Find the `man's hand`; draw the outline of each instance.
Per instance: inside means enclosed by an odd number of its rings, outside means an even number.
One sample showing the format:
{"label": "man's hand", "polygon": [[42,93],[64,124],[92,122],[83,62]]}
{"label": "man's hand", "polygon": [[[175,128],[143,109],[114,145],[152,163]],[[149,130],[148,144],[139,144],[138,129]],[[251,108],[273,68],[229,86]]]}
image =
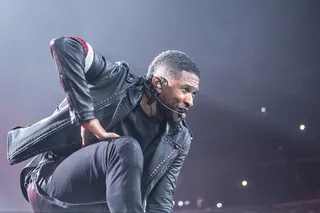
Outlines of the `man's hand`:
{"label": "man's hand", "polygon": [[106,132],[101,125],[99,121],[95,118],[90,120],[89,120],[82,123],[81,125],[81,129],[82,145],[84,146],[88,145],[88,135],[90,135],[89,132],[90,132],[94,135],[100,140],[105,140],[109,138],[120,137],[120,136],[115,133],[110,132]]}

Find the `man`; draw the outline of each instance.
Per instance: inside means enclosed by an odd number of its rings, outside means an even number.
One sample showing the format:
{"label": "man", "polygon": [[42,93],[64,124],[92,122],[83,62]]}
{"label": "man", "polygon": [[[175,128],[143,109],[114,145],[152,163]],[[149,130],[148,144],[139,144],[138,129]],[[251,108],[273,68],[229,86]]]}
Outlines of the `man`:
{"label": "man", "polygon": [[[8,133],[9,161],[13,164],[38,154],[23,171],[21,176],[24,194],[35,212],[107,212],[115,213],[124,212],[173,212],[173,196],[180,170],[191,145],[191,134],[184,119],[187,111],[193,104],[194,96],[198,90],[200,73],[195,63],[184,52],[171,50],[162,53],[153,60],[145,77],[137,77],[129,72],[129,66],[123,62],[114,63],[99,55],[83,38],[65,36],[54,39],[51,43],[50,48],[68,104],[66,108],[58,107],[53,115],[27,128],[18,128]],[[70,147],[80,139],[82,146],[75,150]]]}

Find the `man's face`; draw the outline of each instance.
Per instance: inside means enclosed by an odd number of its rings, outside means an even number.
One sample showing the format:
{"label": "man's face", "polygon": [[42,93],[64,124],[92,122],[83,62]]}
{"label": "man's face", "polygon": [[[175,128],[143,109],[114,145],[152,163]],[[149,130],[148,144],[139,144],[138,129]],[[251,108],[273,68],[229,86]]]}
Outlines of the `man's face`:
{"label": "man's face", "polygon": [[[198,76],[193,73],[185,71],[182,71],[181,78],[172,80],[168,80],[167,84],[163,84],[162,90],[159,97],[167,106],[176,111],[183,109],[187,110],[194,105],[193,104],[194,98],[199,89],[199,80]],[[159,104],[160,109],[162,113],[164,113],[167,119],[176,121],[180,119],[179,115],[170,111]]]}

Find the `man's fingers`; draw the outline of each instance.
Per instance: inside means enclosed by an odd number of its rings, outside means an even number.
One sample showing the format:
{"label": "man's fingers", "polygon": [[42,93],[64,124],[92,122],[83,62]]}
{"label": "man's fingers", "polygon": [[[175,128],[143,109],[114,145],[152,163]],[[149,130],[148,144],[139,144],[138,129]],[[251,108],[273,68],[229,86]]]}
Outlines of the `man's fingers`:
{"label": "man's fingers", "polygon": [[119,137],[121,136],[115,133],[112,133],[112,137]]}
{"label": "man's fingers", "polygon": [[108,134],[107,132],[105,138],[108,138],[121,137],[117,134],[112,132],[108,132]]}

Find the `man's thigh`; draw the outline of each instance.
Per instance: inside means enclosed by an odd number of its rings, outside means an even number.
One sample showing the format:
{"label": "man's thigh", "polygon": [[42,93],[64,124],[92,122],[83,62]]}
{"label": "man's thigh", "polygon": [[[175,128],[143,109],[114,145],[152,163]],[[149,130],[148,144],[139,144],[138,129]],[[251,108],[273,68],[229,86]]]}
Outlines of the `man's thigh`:
{"label": "man's thigh", "polygon": [[[69,156],[60,163],[50,172],[51,174],[47,182],[41,185],[43,189],[49,196],[64,202],[71,203],[88,203],[93,202],[106,201],[107,193],[112,194],[115,187],[120,191],[122,182],[131,183],[130,189],[140,190],[140,184],[142,172],[143,161],[143,157],[141,148],[137,141],[130,137],[122,137],[114,139],[90,145],[79,150]],[[132,174],[129,178],[122,174]]]}
{"label": "man's thigh", "polygon": [[51,197],[53,197],[67,203],[84,203],[100,201],[105,201],[106,191],[106,184],[105,179],[107,171],[106,164],[109,145],[110,142],[101,142],[82,148],[69,156],[56,166],[46,184],[42,185],[45,192]]}

